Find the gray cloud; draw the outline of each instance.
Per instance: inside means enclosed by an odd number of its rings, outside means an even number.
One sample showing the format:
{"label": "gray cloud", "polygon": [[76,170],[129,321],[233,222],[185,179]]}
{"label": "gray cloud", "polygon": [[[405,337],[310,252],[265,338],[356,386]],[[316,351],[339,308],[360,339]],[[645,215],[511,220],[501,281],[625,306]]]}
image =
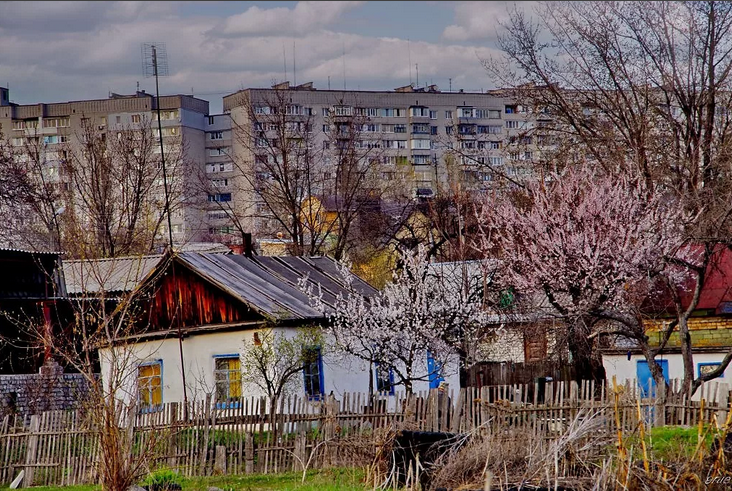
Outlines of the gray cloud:
{"label": "gray cloud", "polygon": [[508,13],[514,8],[529,12],[537,2],[511,2],[507,1],[469,2],[457,2],[455,6],[455,24],[448,25],[443,32],[443,39],[457,42],[490,40],[495,41],[497,33],[501,29],[500,25],[508,20]]}
{"label": "gray cloud", "polygon": [[[339,31],[339,22],[347,12],[359,8],[360,2],[319,3],[301,2],[291,9],[256,7],[223,19],[212,15],[183,16],[177,3],[155,2],[65,2],[63,8],[46,2],[0,3],[0,44],[4,47],[0,61],[0,85],[10,84],[11,100],[20,103],[48,102],[107,97],[108,91],[131,94],[139,80],[141,88],[154,89],[154,82],[141,76],[140,44],[146,41],[164,41],[167,45],[170,76],[161,82],[161,91],[168,93],[195,93],[213,101],[211,110],[220,110],[221,96],[245,86],[265,86],[284,78],[283,46],[286,52],[288,77],[293,82],[292,65],[293,41],[297,45],[297,82],[314,81],[317,87],[326,89],[329,76],[333,89],[343,86],[343,51],[345,46],[346,81],[349,89],[388,89],[409,83],[407,40],[396,37],[375,37]],[[490,87],[479,60],[495,52],[490,47],[419,41],[412,38],[410,44],[412,68],[419,63],[420,83],[434,82],[446,88],[451,77],[454,89],[476,90]],[[11,13],[14,21],[6,21]]]}
{"label": "gray cloud", "polygon": [[212,31],[211,35],[238,36],[246,36],[303,35],[328,26],[337,20],[346,11],[365,3],[357,1],[322,2],[306,1],[301,1],[292,9],[282,7],[274,8],[261,8],[254,5],[242,13],[229,17]]}

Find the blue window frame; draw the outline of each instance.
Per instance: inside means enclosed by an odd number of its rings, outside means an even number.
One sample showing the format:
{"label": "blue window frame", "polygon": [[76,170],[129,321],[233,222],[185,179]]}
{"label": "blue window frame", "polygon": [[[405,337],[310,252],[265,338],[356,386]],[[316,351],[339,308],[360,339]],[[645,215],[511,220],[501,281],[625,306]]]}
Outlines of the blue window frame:
{"label": "blue window frame", "polygon": [[162,410],[163,404],[163,388],[162,384],[163,368],[162,360],[155,360],[139,364],[137,372],[138,402],[139,411],[142,413],[148,413]]}
{"label": "blue window frame", "polygon": [[427,355],[427,366],[429,381],[429,388],[434,389],[439,388],[440,384],[444,382],[444,378],[442,374],[442,367],[440,363],[436,361],[430,352],[428,350]]}
{"label": "blue window frame", "polygon": [[394,395],[395,391],[394,384],[394,374],[392,369],[376,363],[375,366],[376,390],[378,393],[383,394]]}
{"label": "blue window frame", "polygon": [[319,347],[304,348],[303,357],[303,372],[305,393],[310,400],[321,400],[324,393],[324,387],[323,364],[321,348]]}
{"label": "blue window frame", "polygon": [[222,355],[214,355],[214,378],[215,382],[216,406],[217,409],[233,408],[238,408],[241,403],[240,399],[242,395],[242,379],[240,358],[238,354],[226,354]]}
{"label": "blue window frame", "polygon": [[[721,362],[703,362],[698,363],[697,367],[698,375],[700,378],[702,374],[707,373],[715,369],[721,365]],[[724,372],[718,377],[720,378],[724,378]]]}

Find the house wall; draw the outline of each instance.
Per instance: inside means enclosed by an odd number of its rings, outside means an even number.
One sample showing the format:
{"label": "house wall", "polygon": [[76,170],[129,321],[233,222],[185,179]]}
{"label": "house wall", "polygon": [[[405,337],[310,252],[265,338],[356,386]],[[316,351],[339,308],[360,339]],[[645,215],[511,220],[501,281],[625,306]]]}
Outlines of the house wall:
{"label": "house wall", "polygon": [[[113,374],[109,348],[100,351],[103,378],[107,384],[113,378],[120,381],[117,392],[120,399],[130,402],[135,396],[137,367],[142,364],[162,360],[162,397],[164,403],[183,401],[183,388],[178,339],[172,334],[169,339],[141,342],[127,348],[119,358],[125,361],[118,365],[124,369],[117,375]],[[243,350],[246,343],[252,343],[254,330],[207,333],[186,337],[183,342],[183,354],[186,370],[187,395],[189,400],[203,400],[207,394],[214,392],[214,357],[218,355],[237,354]],[[353,358],[338,356],[328,352],[327,347],[323,352],[324,394],[333,393],[338,399],[346,392],[369,392],[369,363]],[[447,363],[443,373],[446,382],[452,390],[459,388],[459,376],[457,363]],[[244,396],[264,395],[244,381]],[[414,382],[414,392],[429,389],[429,381]],[[298,394],[304,395],[304,384],[302,374],[297,374],[300,380]],[[422,375],[427,373],[426,358],[425,354]],[[295,334],[295,329],[283,328],[288,333]],[[404,389],[400,386],[395,389],[399,391]]]}
{"label": "house wall", "polygon": [[[725,346],[732,346],[732,318],[716,316],[708,317],[693,317],[688,320],[688,326],[693,346],[698,347]],[[647,321],[644,323],[651,345],[658,345],[663,336],[663,332],[667,327],[671,320],[663,321]],[[673,347],[677,347],[681,345],[678,330],[676,330],[671,335],[666,346]]]}
{"label": "house wall", "polygon": [[[611,385],[614,375],[618,383],[621,384],[628,380],[634,383],[637,377],[637,366],[639,361],[645,361],[645,357],[640,354],[632,354],[629,360],[626,354],[603,354],[603,364],[606,371],[606,378]],[[658,360],[668,360],[668,379],[679,379],[683,378],[683,362],[680,354],[665,354],[655,358]],[[718,352],[698,353],[694,354],[694,363],[695,377],[699,375],[699,364],[721,362],[727,352],[721,350]],[[732,367],[728,367],[723,376],[714,381],[729,384],[732,377]],[[700,400],[700,390],[694,396],[694,400]]]}

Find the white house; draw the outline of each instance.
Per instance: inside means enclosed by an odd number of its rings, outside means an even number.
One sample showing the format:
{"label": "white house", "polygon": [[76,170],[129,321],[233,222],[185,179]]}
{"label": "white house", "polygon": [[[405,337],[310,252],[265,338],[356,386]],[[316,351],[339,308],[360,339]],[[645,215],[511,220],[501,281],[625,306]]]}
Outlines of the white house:
{"label": "white house", "polygon": [[[324,303],[332,305],[337,295],[348,291],[334,260],[324,257],[271,257],[186,252],[168,256],[129,258],[113,260],[67,262],[64,269],[70,295],[93,295],[101,290],[110,296],[144,286],[146,293],[139,301],[145,320],[114,353],[123,357],[125,386],[123,398],[138,397],[141,405],[153,409],[163,403],[183,401],[184,374],[188,400],[200,400],[208,393],[223,399],[260,394],[241,378],[240,355],[247,346],[256,342],[263,329],[273,329],[294,333],[297,327],[322,324],[325,320],[323,313],[315,310],[297,282],[304,278],[322,288]],[[370,372],[374,378],[373,387],[385,393],[394,393],[393,375],[370,370],[367,362],[330,353],[327,341],[323,347],[314,347],[318,352],[315,361],[306,365],[302,373],[299,393],[315,399],[332,393],[338,398],[345,392],[369,392]],[[425,390],[445,382],[452,388],[459,388],[459,377],[456,366],[447,366],[429,373],[428,366],[435,368],[425,353],[424,368],[425,380],[414,383],[414,391]],[[102,377],[110,378],[119,364],[110,362],[110,348],[100,351]],[[355,276],[351,285],[358,293],[369,296],[377,291]],[[107,272],[101,279],[91,272],[101,269]],[[96,281],[84,284],[83,278],[92,278]]]}
{"label": "white house", "polygon": [[[719,245],[715,251],[705,273],[705,280],[700,292],[696,308],[687,323],[691,340],[695,378],[720,366],[732,347],[732,252],[724,245]],[[638,384],[645,393],[652,391],[654,383],[651,379],[648,363],[635,342],[618,336],[614,344],[603,350],[603,363],[609,383],[614,378],[620,383],[630,380]],[[667,298],[661,296],[654,301],[653,317],[643,323],[652,349],[662,345],[663,333],[674,319],[673,306]],[[660,364],[665,380],[682,379],[684,375],[684,366],[678,329],[670,335],[663,349],[654,359]],[[689,307],[696,281],[690,276],[684,288],[679,288],[678,293],[683,308]],[[714,382],[729,384],[732,377],[732,367],[728,366]],[[697,401],[702,395],[698,390],[693,396]]]}

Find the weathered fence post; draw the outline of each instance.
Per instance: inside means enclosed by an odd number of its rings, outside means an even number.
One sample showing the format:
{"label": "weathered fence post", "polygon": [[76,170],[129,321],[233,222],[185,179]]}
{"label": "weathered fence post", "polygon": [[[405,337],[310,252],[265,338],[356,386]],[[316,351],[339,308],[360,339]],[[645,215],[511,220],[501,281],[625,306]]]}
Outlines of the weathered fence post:
{"label": "weathered fence post", "polygon": [[205,400],[203,424],[203,447],[200,454],[200,475],[207,475],[206,469],[207,463],[209,439],[212,426],[212,413],[211,409],[212,399],[211,394],[206,394]]}
{"label": "weathered fence post", "polygon": [[215,459],[213,473],[216,475],[226,475],[226,455],[227,457],[226,447],[222,445],[217,445],[215,449]]}
{"label": "weathered fence post", "polygon": [[178,402],[172,402],[169,407],[170,421],[170,430],[168,448],[168,468],[176,468],[178,463],[177,460],[177,450],[178,418]]}
{"label": "weathered fence post", "polygon": [[23,481],[23,487],[30,487],[33,483],[35,465],[36,463],[37,451],[40,427],[40,420],[38,415],[31,415],[29,435],[27,440],[26,457],[25,462],[26,464]]}
{"label": "weathered fence post", "polygon": [[247,432],[245,436],[245,473],[250,474],[254,473],[254,441],[252,432]]}

